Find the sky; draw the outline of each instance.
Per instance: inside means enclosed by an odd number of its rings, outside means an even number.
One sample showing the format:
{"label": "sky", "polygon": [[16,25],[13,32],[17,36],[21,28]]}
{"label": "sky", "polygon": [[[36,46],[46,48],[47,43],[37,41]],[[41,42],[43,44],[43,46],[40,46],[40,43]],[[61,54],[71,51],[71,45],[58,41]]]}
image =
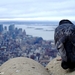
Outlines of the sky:
{"label": "sky", "polygon": [[0,20],[27,20],[27,21],[31,20],[36,21],[36,20],[40,20],[45,21],[43,20],[50,21],[57,21],[63,19],[67,19],[75,21],[75,0],[1,0],[0,5]]}

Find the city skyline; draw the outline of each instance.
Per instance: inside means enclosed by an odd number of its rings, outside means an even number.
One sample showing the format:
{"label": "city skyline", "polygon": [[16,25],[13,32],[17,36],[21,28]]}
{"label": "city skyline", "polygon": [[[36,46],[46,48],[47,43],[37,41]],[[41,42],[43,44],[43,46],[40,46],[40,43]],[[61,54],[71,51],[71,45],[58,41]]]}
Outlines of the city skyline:
{"label": "city skyline", "polygon": [[66,19],[73,20],[74,22],[75,18],[74,20],[75,15],[75,11],[74,7],[75,9],[75,3],[74,5],[75,1],[73,0],[60,0],[62,1],[58,0],[40,0],[42,1],[38,0],[11,0],[13,1],[7,0],[2,0],[0,4],[0,20],[7,20],[5,21],[10,20],[20,20],[25,21],[23,20],[27,21],[31,21],[29,20],[34,21],[38,20],[41,21],[39,20],[44,21],[44,20],[51,21],[58,21],[62,19]]}

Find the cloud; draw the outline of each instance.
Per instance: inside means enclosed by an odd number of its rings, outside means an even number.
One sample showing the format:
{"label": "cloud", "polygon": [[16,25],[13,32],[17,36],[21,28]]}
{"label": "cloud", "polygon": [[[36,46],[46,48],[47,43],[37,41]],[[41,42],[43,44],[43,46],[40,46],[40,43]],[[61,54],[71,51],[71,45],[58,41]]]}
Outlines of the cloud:
{"label": "cloud", "polygon": [[26,19],[30,18],[28,19],[34,18],[32,19],[37,18],[35,19],[42,18],[47,19],[51,18],[55,18],[60,17],[58,18],[63,18],[63,15],[65,17],[69,17],[70,18],[75,17],[75,3],[74,5],[75,1],[75,0],[60,0],[62,1],[58,0],[10,0],[12,1],[8,0],[2,0],[0,4],[0,19],[13,18],[19,19],[18,18],[20,19],[25,18],[25,19],[28,18]]}

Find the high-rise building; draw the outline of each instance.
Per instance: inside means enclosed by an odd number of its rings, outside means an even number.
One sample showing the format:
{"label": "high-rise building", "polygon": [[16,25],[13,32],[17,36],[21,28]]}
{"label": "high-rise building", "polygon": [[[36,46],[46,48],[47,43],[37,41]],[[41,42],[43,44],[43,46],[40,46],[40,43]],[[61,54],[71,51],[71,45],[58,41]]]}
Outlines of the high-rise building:
{"label": "high-rise building", "polygon": [[0,28],[0,33],[4,32],[3,31],[3,25],[1,23]]}
{"label": "high-rise building", "polygon": [[15,29],[15,25],[13,24],[9,26],[9,31],[12,33]]}
{"label": "high-rise building", "polygon": [[3,33],[7,33],[7,26],[4,26]]}

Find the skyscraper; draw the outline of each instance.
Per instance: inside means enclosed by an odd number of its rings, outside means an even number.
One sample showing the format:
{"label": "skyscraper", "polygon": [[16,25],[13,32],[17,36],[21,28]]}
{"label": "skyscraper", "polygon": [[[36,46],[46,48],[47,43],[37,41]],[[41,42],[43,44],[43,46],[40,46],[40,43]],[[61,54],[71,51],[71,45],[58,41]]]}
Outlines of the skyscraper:
{"label": "skyscraper", "polygon": [[13,24],[9,26],[9,30],[11,34],[13,32],[15,28],[14,24]]}
{"label": "skyscraper", "polygon": [[0,33],[4,32],[3,31],[3,25],[1,23],[0,28]]}

